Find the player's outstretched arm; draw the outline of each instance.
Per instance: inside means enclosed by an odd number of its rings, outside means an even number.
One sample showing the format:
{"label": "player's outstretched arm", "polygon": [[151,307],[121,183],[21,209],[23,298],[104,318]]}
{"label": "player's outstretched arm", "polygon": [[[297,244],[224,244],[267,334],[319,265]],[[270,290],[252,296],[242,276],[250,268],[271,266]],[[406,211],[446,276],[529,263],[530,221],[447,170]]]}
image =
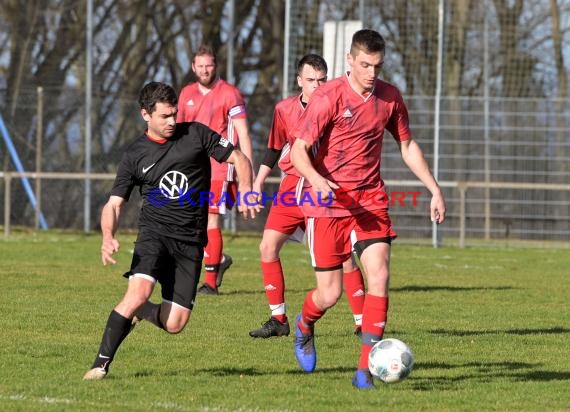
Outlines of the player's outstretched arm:
{"label": "player's outstretched arm", "polygon": [[125,201],[124,199],[118,196],[110,196],[109,200],[103,207],[101,215],[101,230],[102,234],[101,259],[104,266],[108,263],[115,264],[116,262],[111,256],[120,249],[120,245],[115,236],[118,227],[120,212],[121,208]]}
{"label": "player's outstretched arm", "polygon": [[420,147],[411,137],[408,141],[398,142],[402,157],[405,163],[409,168],[420,180],[432,194],[432,198],[430,204],[430,216],[432,222],[440,223],[444,222],[446,209],[444,197],[441,189],[430,170],[426,160]]}
{"label": "player's outstretched arm", "polygon": [[227,162],[234,164],[238,181],[238,191],[242,197],[238,205],[238,210],[246,220],[250,216],[255,219],[256,214],[261,210],[261,206],[257,200],[257,196],[254,196],[252,192],[252,168],[251,163],[247,157],[238,149],[234,149],[230,156],[228,157]]}

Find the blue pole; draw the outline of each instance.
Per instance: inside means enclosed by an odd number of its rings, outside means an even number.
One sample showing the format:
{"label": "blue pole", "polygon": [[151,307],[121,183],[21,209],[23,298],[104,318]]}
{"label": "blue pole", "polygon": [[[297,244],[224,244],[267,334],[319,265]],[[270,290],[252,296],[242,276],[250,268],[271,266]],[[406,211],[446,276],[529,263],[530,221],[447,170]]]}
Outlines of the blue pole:
{"label": "blue pole", "polygon": [[[2,115],[0,113],[0,131],[3,137],[13,162],[18,172],[24,173],[24,169],[18,155],[14,145],[6,128]],[[35,195],[27,178],[28,177],[22,177],[22,183],[27,194],[32,207],[36,208],[37,203]],[[44,217],[40,211],[40,225],[42,229],[46,230],[48,227]]]}

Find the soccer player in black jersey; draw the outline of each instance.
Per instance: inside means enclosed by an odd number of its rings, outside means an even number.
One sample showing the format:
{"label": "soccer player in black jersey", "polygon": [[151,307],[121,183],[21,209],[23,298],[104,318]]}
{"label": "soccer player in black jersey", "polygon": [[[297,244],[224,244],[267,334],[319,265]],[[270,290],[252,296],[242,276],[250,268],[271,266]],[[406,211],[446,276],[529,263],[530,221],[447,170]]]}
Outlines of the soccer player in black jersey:
{"label": "soccer player in black jersey", "polygon": [[[202,264],[204,246],[207,242],[207,222],[211,174],[210,157],[219,162],[233,163],[239,179],[239,192],[243,197],[252,189],[252,167],[247,157],[221,136],[201,123],[193,122],[176,124],[177,106],[177,94],[171,86],[152,81],[144,86],[139,95],[140,112],[147,125],[147,130],[128,146],[121,160],[110,196],[101,213],[102,236],[101,257],[103,265],[116,263],[112,255],[119,250],[119,242],[115,237],[122,205],[128,200],[133,189],[137,186],[143,198],[139,222],[139,229],[130,270],[124,276],[129,279],[126,294],[109,315],[98,353],[91,368],[84,376],[84,380],[99,380],[104,378],[119,346],[137,322],[144,319],[172,334],[180,333],[187,323],[193,307]],[[254,217],[259,210],[252,194],[251,198],[242,198],[237,208],[244,218]],[[157,282],[161,285],[162,304],[151,303],[149,299]]]}

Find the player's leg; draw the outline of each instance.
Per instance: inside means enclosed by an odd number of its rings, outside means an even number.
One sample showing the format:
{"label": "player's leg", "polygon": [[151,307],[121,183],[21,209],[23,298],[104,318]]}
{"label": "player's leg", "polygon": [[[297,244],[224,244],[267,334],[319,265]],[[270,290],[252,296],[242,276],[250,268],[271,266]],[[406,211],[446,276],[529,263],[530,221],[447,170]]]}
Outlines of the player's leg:
{"label": "player's leg", "polygon": [[365,297],[365,287],[362,272],[356,263],[352,253],[350,258],[343,262],[343,282],[345,294],[353,315],[353,317],[355,324],[355,329],[354,333],[358,336],[361,336],[362,314]]}
{"label": "player's leg", "polygon": [[205,275],[204,284],[199,288],[198,293],[205,294],[218,294],[218,288],[222,283],[224,272],[230,267],[233,262],[231,256],[223,253],[222,220],[222,216],[232,208],[236,200],[236,194],[237,188],[234,182],[230,182],[213,180],[211,183],[211,190],[212,198],[210,200],[207,229],[208,243],[205,249]]}
{"label": "player's leg", "polygon": [[362,328],[361,351],[357,371],[353,379],[353,385],[360,389],[369,389],[374,386],[368,369],[368,356],[373,346],[382,339],[387,321],[389,301],[388,297],[391,241],[396,235],[391,227],[391,223],[386,210],[380,210],[369,213],[365,213],[358,217],[355,232],[356,241],[354,247],[359,257],[367,278],[367,290],[363,310]]}
{"label": "player's leg", "polygon": [[204,261],[205,267],[205,275],[204,284],[200,287],[199,292],[203,294],[218,294],[217,279],[217,274],[220,267],[220,263],[222,255],[223,242],[221,230],[221,221],[220,214],[216,213],[209,213],[208,216],[207,232],[208,238],[208,243],[205,249]]}
{"label": "player's leg", "polygon": [[109,315],[103,334],[98,352],[90,370],[84,376],[84,380],[99,380],[104,378],[108,372],[111,363],[120,345],[130,332],[132,328],[132,320],[135,313],[151,296],[155,283],[154,278],[139,277],[131,276],[129,279],[128,288],[122,300]]}
{"label": "player's leg", "polygon": [[161,276],[160,281],[162,289],[162,303],[160,307],[160,321],[166,331],[172,334],[180,333],[185,327],[189,319],[194,306],[204,253],[202,245],[195,243],[172,239],[168,240],[169,250],[173,258],[172,262],[172,270],[168,271],[168,276]]}
{"label": "player's leg", "polygon": [[282,266],[279,255],[280,250],[290,235],[271,229],[264,229],[263,236],[260,244],[261,264],[265,294],[271,313],[271,317],[259,328],[249,332],[250,336],[256,338],[268,338],[274,336],[289,336],[290,329],[286,313],[285,296],[285,284]]}
{"label": "player's leg", "polygon": [[[280,201],[275,201],[271,207],[265,226],[262,240],[260,244],[261,264],[265,292],[271,313],[270,319],[259,328],[250,332],[250,336],[266,338],[273,336],[288,336],[290,332],[289,324],[286,313],[285,290],[284,274],[279,255],[280,251],[287,240],[298,233],[304,234],[305,226],[305,218],[300,208],[294,204],[290,204]],[[299,180],[297,177],[288,175],[282,181],[278,192],[274,198],[282,199],[283,194],[294,190]]]}
{"label": "player's leg", "polygon": [[357,371],[353,379],[353,385],[360,389],[370,389],[373,385],[368,368],[368,360],[369,354],[373,346],[382,339],[387,320],[388,306],[389,302],[388,293],[389,273],[390,243],[380,242],[364,246],[360,259],[367,276],[368,290],[365,299],[363,311],[361,345],[361,351]]}
{"label": "player's leg", "polygon": [[147,302],[153,291],[160,268],[160,262],[167,253],[161,238],[151,232],[141,229],[137,237],[130,271],[122,275],[129,280],[127,290],[123,298],[109,316],[102,338],[99,351],[91,368],[83,378],[87,380],[96,380],[104,378],[119,346],[130,332],[132,328],[134,315]]}
{"label": "player's leg", "polygon": [[[335,305],[342,293],[342,262],[350,256],[350,244],[348,234],[350,225],[349,218],[307,218],[307,226],[308,242],[313,266],[315,270],[317,286],[306,295],[301,312],[297,317],[295,323],[295,354],[302,369],[306,372],[313,372],[316,366],[316,351],[314,341],[314,325],[325,313],[331,307]],[[314,242],[314,239],[319,239],[319,242]]]}

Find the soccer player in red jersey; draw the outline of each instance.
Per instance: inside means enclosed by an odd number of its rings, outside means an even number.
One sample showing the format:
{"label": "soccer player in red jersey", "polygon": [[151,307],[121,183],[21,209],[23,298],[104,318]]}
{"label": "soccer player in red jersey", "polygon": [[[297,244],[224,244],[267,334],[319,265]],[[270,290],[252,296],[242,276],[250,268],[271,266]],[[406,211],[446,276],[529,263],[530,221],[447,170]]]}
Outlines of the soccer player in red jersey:
{"label": "soccer player in red jersey", "polygon": [[[195,55],[192,62],[192,69],[198,80],[186,86],[180,92],[178,106],[177,122],[187,122],[194,121],[202,123],[214,130],[235,146],[239,145],[240,149],[252,163],[252,145],[247,122],[245,102],[239,90],[218,76],[216,56],[212,48],[206,45],[201,45]],[[206,272],[204,284],[199,288],[198,293],[205,294],[217,294],[223,278],[224,273],[232,263],[231,257],[223,253],[223,240],[221,230],[221,220],[220,215],[224,215],[234,205],[236,198],[236,185],[234,181],[234,167],[230,164],[211,161],[212,171],[211,196],[208,218],[208,243],[205,249],[205,255],[204,259]]]}
{"label": "soccer player in red jersey", "polygon": [[[408,122],[408,111],[397,88],[377,78],[383,65],[385,52],[385,42],[378,32],[364,28],[353,35],[350,51],[346,56],[351,71],[321,86],[316,90],[292,134],[296,138],[291,150],[291,161],[306,181],[305,194],[331,202],[325,206],[317,202],[304,202],[301,206],[307,218],[308,243],[316,275],[316,288],[308,293],[295,323],[295,355],[304,372],[313,372],[316,366],[316,354],[314,342],[314,325],[339,298],[342,291],[342,262],[351,254],[350,239],[367,276],[367,290],[363,311],[360,359],[352,383],[358,389],[372,389],[374,384],[368,368],[368,355],[374,344],[382,339],[387,319],[390,251],[392,239],[396,237],[389,218],[387,203],[377,199],[386,199],[380,167],[384,130],[388,130],[397,142],[404,162],[432,194],[430,212],[432,221],[442,223],[445,217],[445,203],[442,191],[431,172],[419,146],[412,138]],[[317,148],[314,161],[309,154],[313,148]]]}
{"label": "soccer player in red jersey", "polygon": [[[326,81],[327,67],[325,60],[317,54],[309,54],[300,59],[297,66],[297,81],[302,94],[292,96],[279,102],[275,108],[265,156],[253,185],[253,190],[261,194],[263,185],[277,161],[284,175],[277,194],[273,195],[274,199],[266,222],[260,247],[263,278],[266,297],[271,311],[271,317],[259,328],[249,332],[250,336],[257,338],[268,338],[274,336],[288,336],[290,331],[289,323],[286,315],[285,294],[285,282],[279,253],[285,242],[291,237],[296,238],[302,236],[305,230],[305,218],[300,208],[285,198],[299,192],[303,185],[303,180],[291,164],[289,154],[292,141],[289,134],[298,120],[315,89]],[[362,311],[364,301],[364,282],[360,270],[353,261],[352,256],[343,265],[345,290],[355,321],[355,333],[359,335],[361,327]]]}

